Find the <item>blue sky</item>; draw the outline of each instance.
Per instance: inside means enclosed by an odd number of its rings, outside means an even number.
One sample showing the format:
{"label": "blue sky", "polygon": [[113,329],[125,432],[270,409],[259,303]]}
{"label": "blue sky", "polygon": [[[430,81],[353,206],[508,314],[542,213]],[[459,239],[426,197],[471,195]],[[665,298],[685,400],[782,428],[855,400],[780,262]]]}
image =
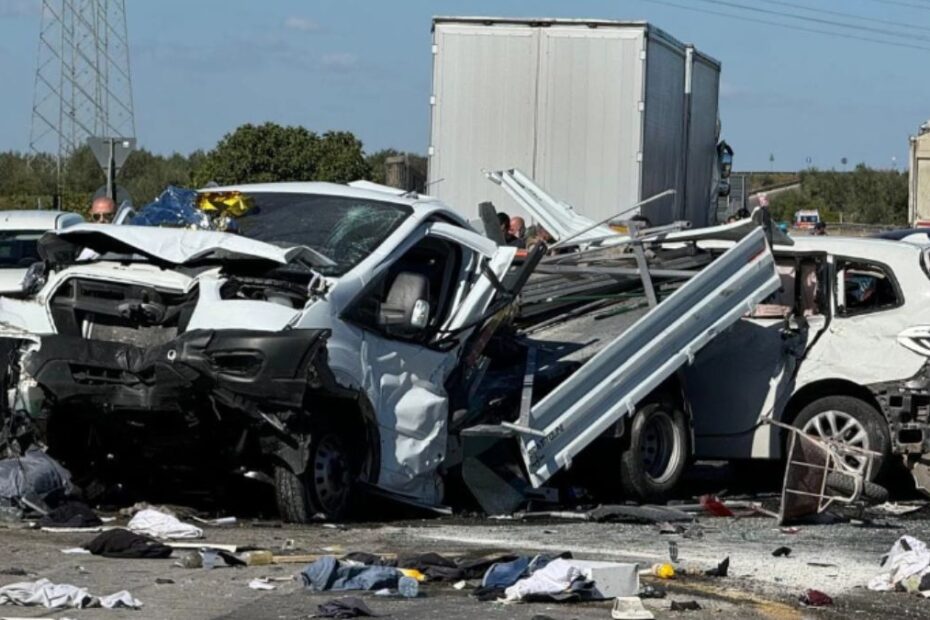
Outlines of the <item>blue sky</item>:
{"label": "blue sky", "polygon": [[[432,15],[538,16],[645,19],[722,61],[721,112],[724,136],[736,149],[736,169],[768,169],[770,152],[776,169],[805,168],[807,156],[820,168],[840,167],[840,158],[881,167],[906,166],[907,139],[930,114],[930,0],[793,0],[793,4],[869,17],[876,21],[856,21],[864,27],[911,33],[910,37],[888,37],[863,31],[846,31],[865,37],[879,37],[928,49],[908,49],[803,32],[709,15],[706,11],[726,12],[772,21],[791,21],[701,0],[664,0],[705,11],[691,11],[648,0],[497,1],[353,0],[127,0],[137,132],[140,144],[161,154],[211,148],[219,138],[243,122],[301,124],[314,130],[343,129],[357,133],[369,151],[390,146],[424,153],[428,142],[428,100],[431,80],[430,29]],[[0,82],[5,88],[0,104],[0,150],[27,148],[41,0],[0,0]],[[793,13],[801,11],[767,0],[723,0],[727,3]],[[884,25],[876,20],[899,22],[911,27]],[[833,19],[825,14],[806,13],[818,19]],[[821,30],[826,25],[793,23]]]}

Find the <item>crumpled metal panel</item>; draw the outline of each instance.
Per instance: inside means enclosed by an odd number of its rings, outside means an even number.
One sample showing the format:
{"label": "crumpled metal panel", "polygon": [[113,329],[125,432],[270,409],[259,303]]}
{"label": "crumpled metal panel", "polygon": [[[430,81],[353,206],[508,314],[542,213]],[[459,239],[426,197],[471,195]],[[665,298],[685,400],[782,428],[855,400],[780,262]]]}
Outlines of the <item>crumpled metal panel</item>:
{"label": "crumpled metal panel", "polygon": [[559,470],[570,465],[574,457],[617,420],[634,412],[638,403],[685,363],[690,362],[699,349],[779,287],[779,280],[774,261],[762,230],[757,228],[633,325],[532,408],[526,427],[517,428],[522,453],[532,485],[539,487]]}

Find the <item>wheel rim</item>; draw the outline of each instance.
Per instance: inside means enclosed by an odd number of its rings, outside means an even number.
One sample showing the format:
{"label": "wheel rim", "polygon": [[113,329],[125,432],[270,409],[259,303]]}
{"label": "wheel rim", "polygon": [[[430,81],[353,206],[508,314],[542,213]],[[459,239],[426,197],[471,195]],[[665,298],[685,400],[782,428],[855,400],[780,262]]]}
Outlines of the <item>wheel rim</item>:
{"label": "wheel rim", "polygon": [[343,443],[337,435],[325,435],[318,444],[314,454],[313,465],[313,478],[315,494],[322,508],[328,513],[338,513],[343,509],[348,498],[351,479],[348,459]]}
{"label": "wheel rim", "polygon": [[[802,430],[808,434],[820,438],[832,440],[845,445],[866,450],[870,450],[868,433],[863,425],[854,417],[847,413],[836,410],[829,410],[817,414],[806,423]],[[843,459],[844,463],[857,472],[864,473],[868,462],[867,457],[850,454],[844,454]]]}
{"label": "wheel rim", "polygon": [[648,416],[643,425],[640,444],[644,471],[647,477],[655,483],[664,483],[673,475],[680,449],[674,422],[669,414],[663,411],[653,411]]}

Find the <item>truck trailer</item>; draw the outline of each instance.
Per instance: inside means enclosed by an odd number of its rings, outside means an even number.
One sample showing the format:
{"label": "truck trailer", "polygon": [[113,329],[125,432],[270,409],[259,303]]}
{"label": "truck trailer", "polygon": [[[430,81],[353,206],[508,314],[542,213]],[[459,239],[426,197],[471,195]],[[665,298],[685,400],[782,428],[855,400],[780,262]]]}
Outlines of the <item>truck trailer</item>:
{"label": "truck trailer", "polygon": [[[719,124],[718,120],[719,62],[646,22],[560,19],[511,19],[476,17],[436,17],[433,22],[433,79],[429,157],[429,193],[473,219],[477,216],[479,203],[510,204],[502,189],[486,182],[483,171],[517,167],[590,220],[604,221],[647,198],[671,189],[676,191],[643,207],[641,213],[653,226],[683,220],[698,228],[713,223],[717,189]],[[529,215],[516,209],[510,215]]]}

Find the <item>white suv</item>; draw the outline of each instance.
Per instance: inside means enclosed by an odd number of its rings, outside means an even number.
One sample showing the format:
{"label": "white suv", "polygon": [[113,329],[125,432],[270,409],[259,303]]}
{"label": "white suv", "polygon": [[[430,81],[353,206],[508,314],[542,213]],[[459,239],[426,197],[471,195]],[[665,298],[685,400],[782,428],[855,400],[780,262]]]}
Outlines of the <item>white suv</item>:
{"label": "white suv", "polygon": [[[908,466],[918,487],[930,493],[930,430],[930,284],[927,250],[913,244],[875,239],[798,236],[793,246],[775,246],[773,250],[782,284],[781,290],[701,351],[694,364],[685,370],[686,391],[693,416],[696,458],[780,458],[783,447],[781,433],[762,421],[767,414],[817,435],[834,437],[855,446],[880,452],[884,458],[873,464],[871,476],[876,477],[894,456]],[[864,469],[865,463],[851,458],[850,465]]]}

